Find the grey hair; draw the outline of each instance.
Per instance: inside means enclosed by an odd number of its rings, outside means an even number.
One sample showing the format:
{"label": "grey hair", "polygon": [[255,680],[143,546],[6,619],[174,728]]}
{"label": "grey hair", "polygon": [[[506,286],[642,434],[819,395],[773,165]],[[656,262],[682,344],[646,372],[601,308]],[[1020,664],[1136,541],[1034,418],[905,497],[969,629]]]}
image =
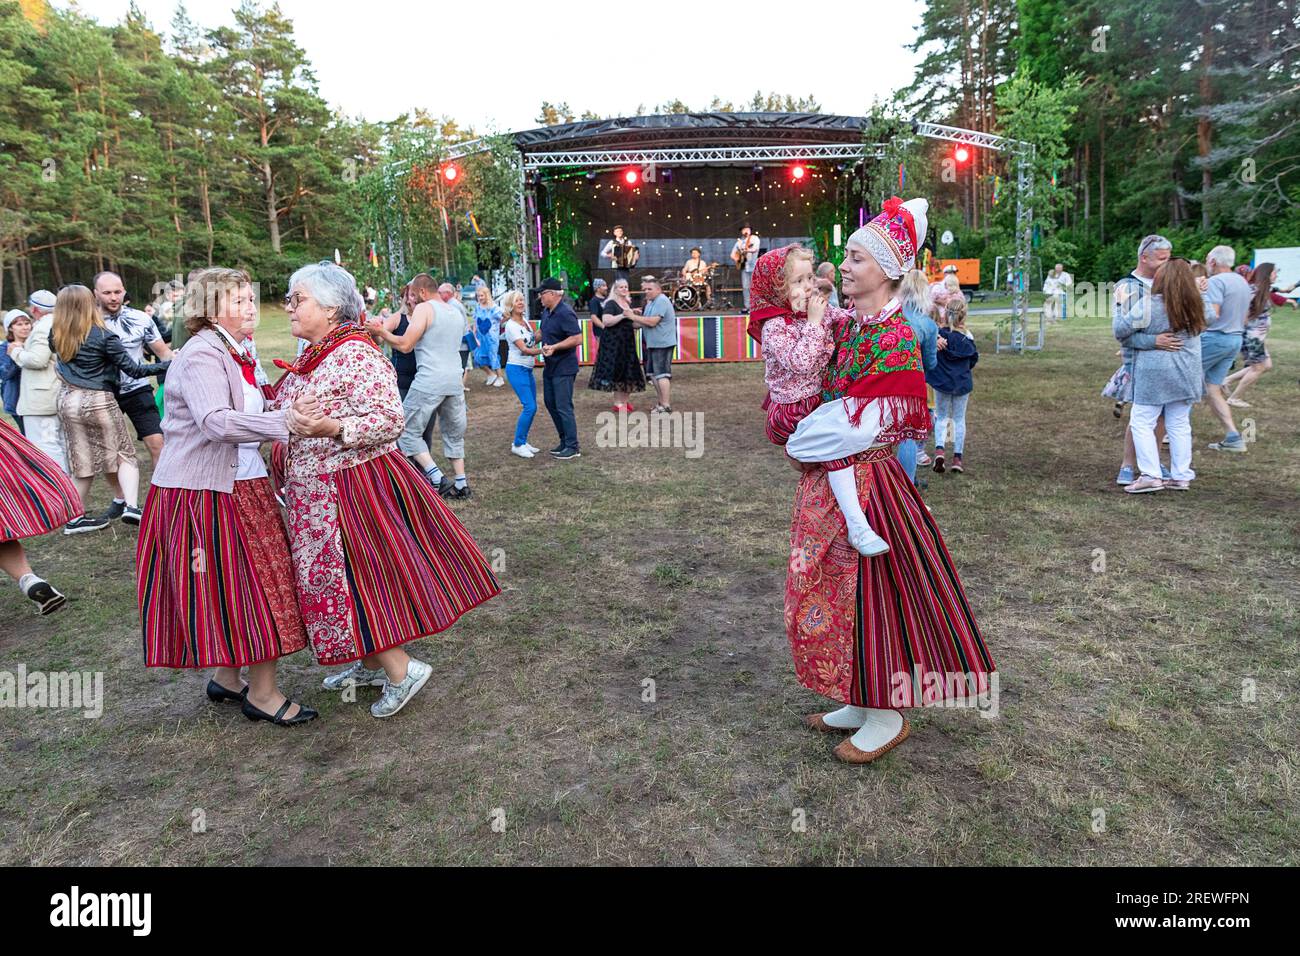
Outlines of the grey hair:
{"label": "grey hair", "polygon": [[593,282],[593,289],[608,288],[607,282],[602,278],[596,278]]}
{"label": "grey hair", "polygon": [[328,262],[320,262],[303,266],[293,273],[289,281],[290,290],[299,285],[304,286],[310,295],[324,308],[336,309],[335,318],[337,323],[358,322],[366,306],[351,273],[336,264]]}
{"label": "grey hair", "polygon": [[1143,238],[1139,244],[1138,249],[1138,254],[1139,258],[1148,251],[1157,251],[1167,249],[1172,251],[1172,243],[1164,236],[1157,234],[1151,234]]}
{"label": "grey hair", "polygon": [[1207,259],[1212,261],[1222,267],[1231,269],[1234,265],[1236,256],[1234,247],[1224,245],[1219,245],[1212,248],[1207,255]]}

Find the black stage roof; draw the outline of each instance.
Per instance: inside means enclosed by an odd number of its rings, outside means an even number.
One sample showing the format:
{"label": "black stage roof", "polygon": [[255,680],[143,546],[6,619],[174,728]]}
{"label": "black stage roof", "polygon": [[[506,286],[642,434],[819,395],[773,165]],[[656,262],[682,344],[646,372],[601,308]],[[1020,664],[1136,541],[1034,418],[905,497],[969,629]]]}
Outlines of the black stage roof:
{"label": "black stage roof", "polygon": [[525,153],[605,149],[669,149],[674,148],[828,144],[833,143],[860,143],[869,120],[865,117],[804,113],[741,113],[718,112],[638,116],[586,121],[539,128],[513,134],[515,145]]}

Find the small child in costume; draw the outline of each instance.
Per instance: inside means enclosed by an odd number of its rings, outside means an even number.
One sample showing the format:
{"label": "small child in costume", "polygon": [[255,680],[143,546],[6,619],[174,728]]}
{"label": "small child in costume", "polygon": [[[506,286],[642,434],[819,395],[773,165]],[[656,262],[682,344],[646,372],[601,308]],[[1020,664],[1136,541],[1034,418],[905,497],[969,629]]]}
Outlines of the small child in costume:
{"label": "small child in costume", "polygon": [[[831,283],[815,278],[812,252],[794,243],[768,252],[758,259],[751,281],[751,308],[748,332],[762,347],[769,395],[763,406],[768,411],[767,434],[772,443],[784,446],[800,422],[821,404],[823,379],[835,347],[826,315]],[[845,518],[849,542],[863,555],[870,556],[887,552],[890,546],[871,528],[859,501],[851,457],[825,463],[829,485]]]}

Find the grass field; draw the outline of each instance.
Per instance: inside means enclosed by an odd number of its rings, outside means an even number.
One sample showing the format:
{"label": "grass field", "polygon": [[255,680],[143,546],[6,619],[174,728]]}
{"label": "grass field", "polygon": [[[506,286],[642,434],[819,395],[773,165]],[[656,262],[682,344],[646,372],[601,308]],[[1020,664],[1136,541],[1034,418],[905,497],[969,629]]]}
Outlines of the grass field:
{"label": "grass field", "polygon": [[[319,688],[323,671],[304,652],[281,664],[284,689],[322,711],[322,719],[294,732],[253,724],[202,697],[203,674],[145,670],[138,631],[131,529],[33,542],[32,562],[72,597],[68,609],[45,620],[33,616],[13,586],[0,587],[0,670],[102,670],[107,703],[99,720],[64,710],[0,709],[0,864],[538,863],[865,864],[1300,864],[1300,758],[1297,753],[1300,425],[1295,417],[1300,321],[1290,309],[1277,315],[1269,345],[1277,367],[1250,395],[1257,439],[1246,456],[1217,456],[1203,447],[1219,436],[1204,407],[1193,413],[1198,478],[1191,493],[1126,496],[1114,484],[1124,427],[1098,392],[1117,364],[1107,322],[1080,318],[1052,328],[1043,354],[993,355],[989,321],[975,320],[983,352],[970,409],[966,476],[930,475],[926,497],[946,537],[1001,675],[998,717],[987,720],[970,711],[915,711],[910,741],[868,768],[837,764],[832,739],[803,730],[800,717],[824,703],[795,683],[780,608],[795,476],[762,435],[759,365],[679,366],[673,406],[704,416],[703,455],[690,459],[681,449],[597,448],[594,418],[608,400],[578,385],[582,459],[522,461],[507,454],[517,404],[511,392],[472,381],[468,465],[476,497],[455,507],[483,549],[503,561],[502,594],[443,635],[412,646],[435,670],[422,695],[395,720],[370,718],[371,688],[349,704]],[[282,316],[270,312],[258,336],[264,358],[289,350]],[[550,448],[553,430],[543,410],[532,442]]]}

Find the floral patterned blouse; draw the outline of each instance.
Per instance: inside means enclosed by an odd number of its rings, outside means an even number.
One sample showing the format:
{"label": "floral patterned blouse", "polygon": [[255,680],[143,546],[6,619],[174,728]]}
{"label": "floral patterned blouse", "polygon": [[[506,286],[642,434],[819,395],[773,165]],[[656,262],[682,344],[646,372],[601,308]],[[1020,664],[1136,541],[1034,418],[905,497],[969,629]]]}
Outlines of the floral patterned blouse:
{"label": "floral patterned blouse", "polygon": [[291,373],[285,376],[269,409],[285,408],[310,389],[319,399],[323,414],[341,422],[342,430],[338,438],[319,437],[307,438],[291,435],[288,448],[287,476],[292,479],[336,472],[379,457],[395,450],[397,438],[404,428],[404,416],[394,368],[379,349],[361,341],[347,341],[332,350],[311,372],[301,375]]}
{"label": "floral patterned blouse", "polygon": [[879,312],[859,322],[852,311],[827,309],[827,314],[831,321],[837,348],[832,363],[826,368],[823,386],[823,399],[828,401],[843,396],[850,384],[864,377],[901,372],[921,372],[920,348],[913,331],[897,301],[892,299]]}
{"label": "floral patterned blouse", "polygon": [[766,320],[762,328],[762,349],[764,357],[766,382],[772,401],[781,404],[791,404],[818,394],[822,387],[822,379],[835,347],[829,320],[814,322],[796,317],[791,320],[783,315]]}

